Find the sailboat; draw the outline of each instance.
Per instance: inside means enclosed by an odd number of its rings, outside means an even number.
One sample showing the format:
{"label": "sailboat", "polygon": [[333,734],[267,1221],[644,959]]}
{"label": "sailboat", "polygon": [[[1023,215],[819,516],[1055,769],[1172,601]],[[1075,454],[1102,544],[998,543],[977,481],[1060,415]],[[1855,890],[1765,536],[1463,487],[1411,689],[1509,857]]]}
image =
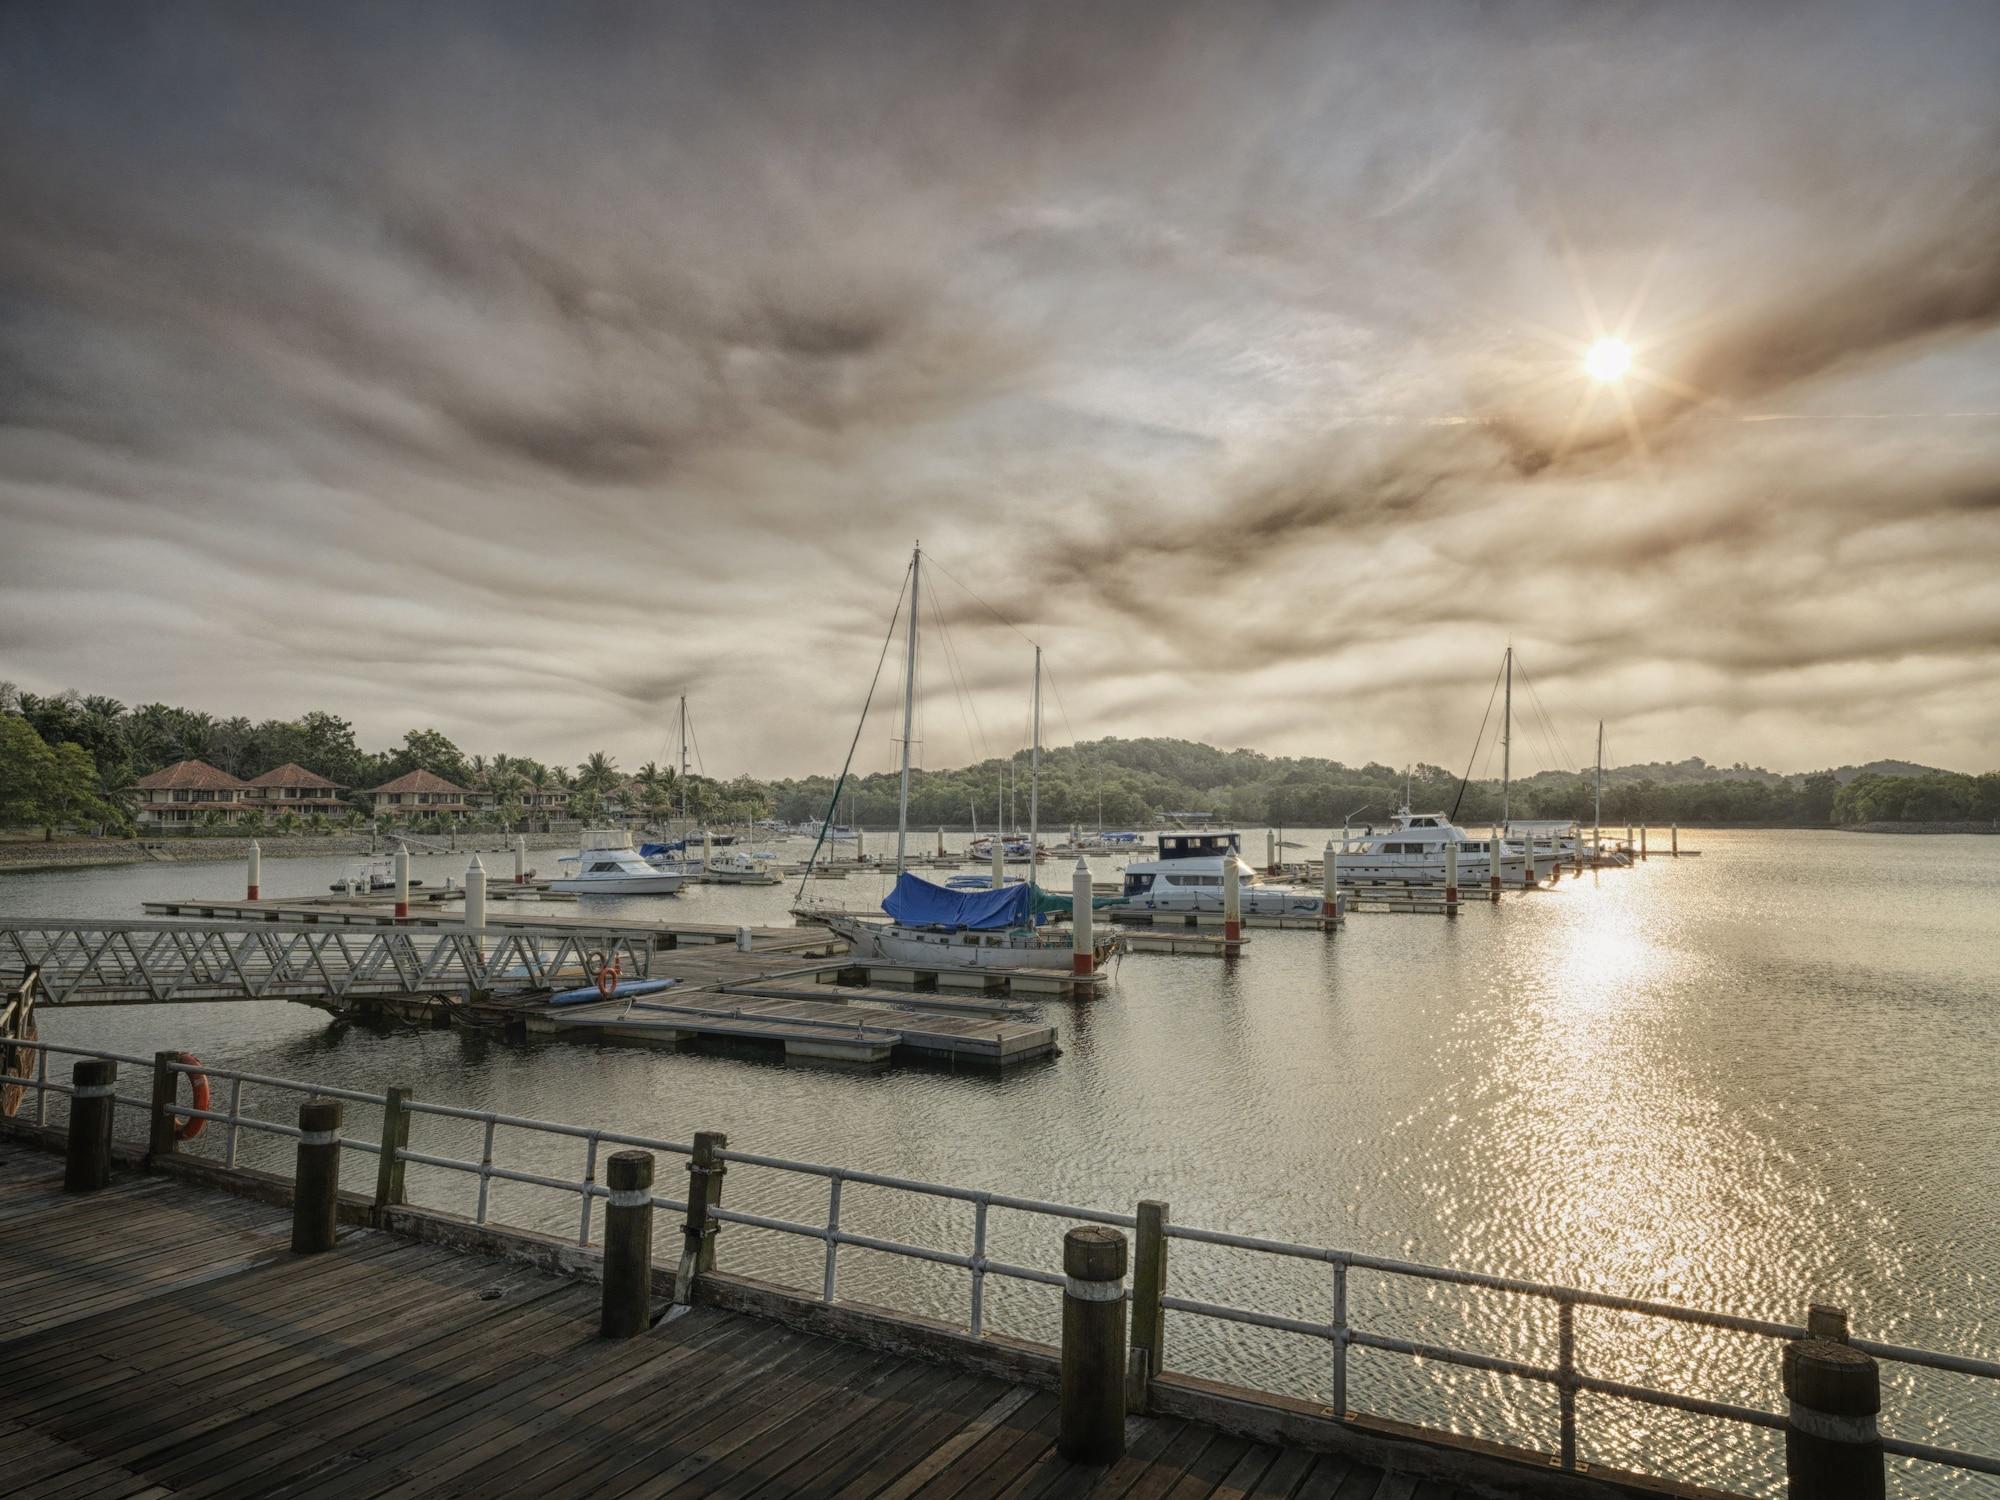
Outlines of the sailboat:
{"label": "sailboat", "polygon": [[[895,885],[882,904],[887,921],[847,913],[801,909],[797,914],[825,926],[847,940],[858,957],[911,967],[1042,968],[1069,970],[1072,965],[1072,941],[1068,934],[1051,934],[1036,924],[1035,887],[1031,881],[980,891],[953,889],[927,881],[906,869],[916,682],[918,677],[922,553],[920,547],[913,552],[909,577]],[[1034,729],[1031,775],[1038,777],[1040,722],[1040,647],[1035,658]],[[1095,940],[1093,959],[1100,965],[1116,951],[1120,939],[1109,934]],[[1038,788],[1031,780],[1029,849],[1037,832]]]}

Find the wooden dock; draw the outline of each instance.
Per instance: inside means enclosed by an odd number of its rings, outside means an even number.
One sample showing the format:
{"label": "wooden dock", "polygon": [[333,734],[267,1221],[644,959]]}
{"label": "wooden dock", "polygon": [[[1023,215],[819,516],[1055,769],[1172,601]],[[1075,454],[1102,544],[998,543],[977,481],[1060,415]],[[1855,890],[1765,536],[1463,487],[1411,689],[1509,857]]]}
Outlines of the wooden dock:
{"label": "wooden dock", "polygon": [[702,1305],[624,1341],[597,1336],[598,1289],[583,1279],[364,1228],[349,1228],[329,1254],[292,1255],[289,1209],[163,1177],[121,1176],[95,1195],[64,1194],[61,1158],[11,1139],[0,1147],[1,1426],[7,1494],[26,1500],[154,1500],[194,1493],[219,1499],[528,1494],[551,1500],[725,1495],[974,1500],[997,1496],[1262,1497],[1266,1500],[1471,1500],[1465,1490],[1372,1468],[1346,1456],[1257,1442],[1172,1416],[1130,1417],[1127,1456],[1108,1466],[1073,1465],[1056,1452],[1057,1396],[1048,1389]]}

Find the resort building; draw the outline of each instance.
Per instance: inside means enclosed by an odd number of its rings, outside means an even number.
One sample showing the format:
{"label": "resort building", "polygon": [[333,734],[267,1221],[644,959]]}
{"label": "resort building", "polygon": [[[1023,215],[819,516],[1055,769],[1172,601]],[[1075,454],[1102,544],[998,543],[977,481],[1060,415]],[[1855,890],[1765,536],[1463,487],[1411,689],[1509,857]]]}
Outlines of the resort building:
{"label": "resort building", "polygon": [[303,818],[318,812],[330,818],[343,816],[354,810],[341,797],[342,788],[330,780],[295,763],[288,763],[243,783],[243,806],[263,810],[270,819],[291,812]]}
{"label": "resort building", "polygon": [[488,802],[489,794],[470,791],[419,768],[369,791],[375,815],[396,818],[459,817],[472,815]]}
{"label": "resort building", "polygon": [[218,813],[222,822],[235,823],[247,809],[244,799],[248,788],[243,781],[202,761],[191,759],[172,765],[138,780],[134,785],[143,794],[135,815],[141,827],[162,827],[206,824],[210,812]]}

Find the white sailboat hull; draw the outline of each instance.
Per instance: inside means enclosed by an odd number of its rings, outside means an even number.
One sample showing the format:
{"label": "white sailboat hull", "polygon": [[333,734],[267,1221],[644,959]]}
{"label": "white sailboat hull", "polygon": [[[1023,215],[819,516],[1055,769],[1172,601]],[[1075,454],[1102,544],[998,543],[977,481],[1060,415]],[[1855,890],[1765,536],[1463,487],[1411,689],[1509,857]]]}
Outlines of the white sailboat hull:
{"label": "white sailboat hull", "polygon": [[[894,923],[870,921],[846,915],[820,914],[811,916],[850,942],[857,957],[916,968],[1045,968],[1068,972],[1073,966],[1073,950],[1068,942],[1045,942],[1021,929],[1008,932],[942,931],[903,927]],[[1097,945],[1100,964],[1112,954],[1115,940],[1107,939]]]}

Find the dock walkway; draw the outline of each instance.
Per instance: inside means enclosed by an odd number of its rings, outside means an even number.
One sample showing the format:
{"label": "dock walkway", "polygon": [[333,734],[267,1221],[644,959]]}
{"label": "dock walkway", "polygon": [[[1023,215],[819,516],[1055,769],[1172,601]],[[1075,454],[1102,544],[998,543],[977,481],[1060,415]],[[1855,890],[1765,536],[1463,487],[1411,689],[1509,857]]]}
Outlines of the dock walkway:
{"label": "dock walkway", "polygon": [[166,1496],[283,1497],[293,1500],[532,1493],[543,1499],[693,1496],[990,1497],[1263,1497],[1274,1500],[1470,1500],[1465,1491],[1323,1453],[1251,1442],[1194,1422],[1151,1416],[1130,1419],[1127,1457],[1108,1467],[1075,1466],[1056,1454],[1053,1392],[798,1330],[748,1315],[700,1305],[629,1341],[597,1337],[598,1289],[581,1280],[377,1230],[347,1229],[331,1254],[292,1256],[289,1210],[169,1177],[125,1175],[88,1197],[63,1193],[61,1158],[14,1140],[0,1151],[0,1479],[21,1500],[152,1500]]}

